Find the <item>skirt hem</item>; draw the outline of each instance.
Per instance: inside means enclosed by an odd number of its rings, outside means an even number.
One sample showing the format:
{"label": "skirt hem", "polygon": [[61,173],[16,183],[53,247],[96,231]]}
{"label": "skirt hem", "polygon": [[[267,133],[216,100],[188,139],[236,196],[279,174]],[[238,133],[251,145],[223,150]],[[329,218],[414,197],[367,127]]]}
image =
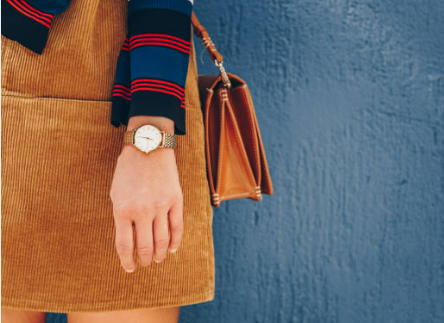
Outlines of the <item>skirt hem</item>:
{"label": "skirt hem", "polygon": [[215,290],[210,290],[204,293],[193,294],[182,296],[178,299],[173,300],[169,299],[164,302],[157,302],[155,305],[139,300],[133,302],[129,302],[126,300],[115,302],[108,302],[101,304],[86,304],[64,305],[50,305],[45,301],[39,301],[9,298],[2,296],[1,307],[18,310],[23,310],[44,312],[57,313],[90,312],[105,312],[131,310],[142,309],[156,309],[160,308],[193,305],[200,303],[208,302],[214,300]]}

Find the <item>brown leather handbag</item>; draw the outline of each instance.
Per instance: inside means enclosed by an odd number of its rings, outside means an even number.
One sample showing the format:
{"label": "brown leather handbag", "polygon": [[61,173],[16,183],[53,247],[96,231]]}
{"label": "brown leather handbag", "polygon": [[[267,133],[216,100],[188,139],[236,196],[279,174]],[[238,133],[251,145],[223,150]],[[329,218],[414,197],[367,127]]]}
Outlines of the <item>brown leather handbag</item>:
{"label": "brown leather handbag", "polygon": [[223,66],[223,57],[217,50],[206,29],[202,26],[193,11],[191,19],[195,34],[200,38],[211,57],[221,72],[217,75],[198,75],[198,81],[205,126],[205,144],[208,176],[213,206],[219,207],[221,201],[239,198],[249,198],[259,202],[262,198],[262,194],[272,195],[273,189],[259,128],[250,92],[247,85],[243,79],[236,75],[226,72]]}

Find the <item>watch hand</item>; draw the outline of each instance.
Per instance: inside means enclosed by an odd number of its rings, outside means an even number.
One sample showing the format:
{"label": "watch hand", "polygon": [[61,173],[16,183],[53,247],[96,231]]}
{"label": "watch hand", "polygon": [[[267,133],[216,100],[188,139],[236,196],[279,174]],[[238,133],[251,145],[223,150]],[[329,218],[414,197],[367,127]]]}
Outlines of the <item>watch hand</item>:
{"label": "watch hand", "polygon": [[140,136],[141,138],[145,138],[151,140],[152,140],[152,138],[143,136]]}

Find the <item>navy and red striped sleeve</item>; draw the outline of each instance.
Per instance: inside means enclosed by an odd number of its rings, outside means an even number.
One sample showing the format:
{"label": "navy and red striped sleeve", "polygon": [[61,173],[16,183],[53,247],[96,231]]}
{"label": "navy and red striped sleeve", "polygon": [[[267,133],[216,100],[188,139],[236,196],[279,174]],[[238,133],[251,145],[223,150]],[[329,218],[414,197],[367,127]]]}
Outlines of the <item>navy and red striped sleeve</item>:
{"label": "navy and red striped sleeve", "polygon": [[65,11],[71,0],[8,0],[2,0],[1,25],[1,33],[6,37],[18,42],[36,53],[41,54],[45,47],[54,15],[61,12]]}
{"label": "navy and red striped sleeve", "polygon": [[188,69],[191,40],[191,15],[194,3],[190,0],[130,0],[128,10],[128,34],[123,44],[118,60],[112,98],[112,104],[111,123],[117,128],[122,124],[127,125],[129,117],[141,115],[162,116],[172,119],[175,125],[175,134],[182,135],[186,134],[185,123],[185,85]]}

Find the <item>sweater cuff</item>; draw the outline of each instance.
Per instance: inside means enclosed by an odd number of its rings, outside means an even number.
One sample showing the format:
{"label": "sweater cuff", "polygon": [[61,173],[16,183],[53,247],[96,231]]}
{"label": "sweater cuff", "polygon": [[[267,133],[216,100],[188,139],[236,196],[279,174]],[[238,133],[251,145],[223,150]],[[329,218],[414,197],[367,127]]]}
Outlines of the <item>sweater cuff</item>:
{"label": "sweater cuff", "polygon": [[186,135],[185,122],[185,86],[190,56],[191,35],[191,16],[193,5],[189,0],[130,0],[129,6],[128,35],[130,52],[131,98],[129,107],[128,118],[139,115],[163,116],[173,120],[175,125],[175,135]]}
{"label": "sweater cuff", "polygon": [[185,120],[185,108],[181,107],[181,105],[172,95],[159,95],[157,91],[147,90],[149,91],[140,91],[132,93],[131,103],[128,115],[128,118],[139,115],[154,116],[161,116],[166,117],[174,121],[174,133],[178,135],[186,135]]}
{"label": "sweater cuff", "polygon": [[2,10],[1,14],[2,18],[1,29],[1,33],[8,38],[18,42],[32,51],[38,54],[42,53],[47,41],[49,32],[54,15],[50,13],[46,13],[37,9],[25,1],[21,0],[2,0]]}

